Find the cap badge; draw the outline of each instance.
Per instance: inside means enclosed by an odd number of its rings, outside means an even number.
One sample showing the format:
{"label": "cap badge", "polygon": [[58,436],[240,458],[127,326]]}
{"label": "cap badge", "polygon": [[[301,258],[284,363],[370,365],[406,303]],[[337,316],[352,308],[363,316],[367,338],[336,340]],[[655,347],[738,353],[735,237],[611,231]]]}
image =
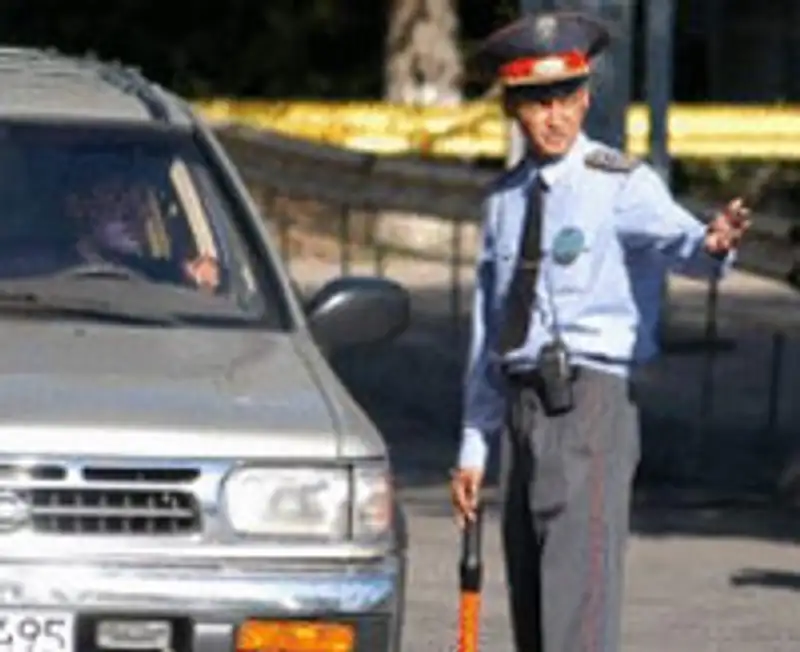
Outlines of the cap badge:
{"label": "cap badge", "polygon": [[546,15],[538,17],[535,27],[536,35],[539,40],[546,44],[550,43],[554,39],[557,29],[557,21],[555,17],[550,15]]}

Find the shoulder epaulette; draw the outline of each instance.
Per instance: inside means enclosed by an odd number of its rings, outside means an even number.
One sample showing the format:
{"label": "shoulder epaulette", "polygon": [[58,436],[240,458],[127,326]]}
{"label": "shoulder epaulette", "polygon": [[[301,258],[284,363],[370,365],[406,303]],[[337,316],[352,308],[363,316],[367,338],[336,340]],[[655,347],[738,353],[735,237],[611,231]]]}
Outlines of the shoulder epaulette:
{"label": "shoulder epaulette", "polygon": [[588,167],[604,171],[615,173],[629,173],[639,165],[640,160],[634,157],[629,156],[619,150],[607,148],[599,148],[593,150],[586,155],[584,161]]}

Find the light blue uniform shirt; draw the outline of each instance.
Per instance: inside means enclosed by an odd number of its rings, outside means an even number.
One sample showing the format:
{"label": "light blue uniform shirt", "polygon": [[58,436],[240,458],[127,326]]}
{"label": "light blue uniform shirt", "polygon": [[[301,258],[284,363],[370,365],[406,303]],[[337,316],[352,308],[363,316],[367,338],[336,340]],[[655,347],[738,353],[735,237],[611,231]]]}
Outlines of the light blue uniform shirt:
{"label": "light blue uniform shirt", "polygon": [[473,303],[471,342],[465,380],[463,433],[459,461],[459,466],[484,468],[490,442],[504,428],[506,393],[496,344],[502,327],[506,297],[515,269],[530,183],[539,173],[546,186],[541,234],[543,256],[537,281],[535,306],[526,342],[504,359],[508,364],[533,367],[541,346],[552,339],[555,326],[568,347],[574,363],[625,376],[632,366],[645,362],[657,355],[656,331],[659,317],[662,285],[668,270],[696,277],[723,274],[734,261],[731,253],[722,261],[704,252],[705,225],[677,203],[665,183],[645,162],[626,169],[609,170],[587,164],[586,155],[600,150],[624,162],[621,154],[581,134],[565,157],[538,170],[527,160],[496,181],[485,201],[482,238]]}

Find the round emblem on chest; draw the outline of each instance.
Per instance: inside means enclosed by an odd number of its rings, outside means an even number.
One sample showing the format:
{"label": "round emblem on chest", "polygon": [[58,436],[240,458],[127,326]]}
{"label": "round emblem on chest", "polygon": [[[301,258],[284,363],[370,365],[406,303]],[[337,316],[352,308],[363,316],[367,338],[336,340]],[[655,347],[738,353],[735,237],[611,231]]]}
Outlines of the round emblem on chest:
{"label": "round emblem on chest", "polygon": [[552,255],[555,263],[566,266],[573,264],[585,249],[585,238],[584,234],[580,229],[573,227],[564,227],[556,235],[552,244]]}

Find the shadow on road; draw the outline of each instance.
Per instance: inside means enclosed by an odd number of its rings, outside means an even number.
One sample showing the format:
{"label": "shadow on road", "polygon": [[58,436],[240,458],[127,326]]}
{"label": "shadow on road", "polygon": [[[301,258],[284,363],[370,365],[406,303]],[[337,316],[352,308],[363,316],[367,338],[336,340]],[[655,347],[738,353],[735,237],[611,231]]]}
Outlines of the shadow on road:
{"label": "shadow on road", "polygon": [[800,573],[796,572],[771,570],[767,569],[743,569],[730,578],[730,585],[736,588],[749,588],[751,587],[800,591]]}
{"label": "shadow on road", "polygon": [[667,538],[677,535],[710,539],[726,538],[741,539],[754,539],[791,544],[800,543],[800,525],[797,513],[779,505],[770,504],[747,506],[736,502],[714,506],[700,506],[689,504],[684,507],[651,505],[639,499],[633,511],[632,530],[637,535],[652,538]]}

